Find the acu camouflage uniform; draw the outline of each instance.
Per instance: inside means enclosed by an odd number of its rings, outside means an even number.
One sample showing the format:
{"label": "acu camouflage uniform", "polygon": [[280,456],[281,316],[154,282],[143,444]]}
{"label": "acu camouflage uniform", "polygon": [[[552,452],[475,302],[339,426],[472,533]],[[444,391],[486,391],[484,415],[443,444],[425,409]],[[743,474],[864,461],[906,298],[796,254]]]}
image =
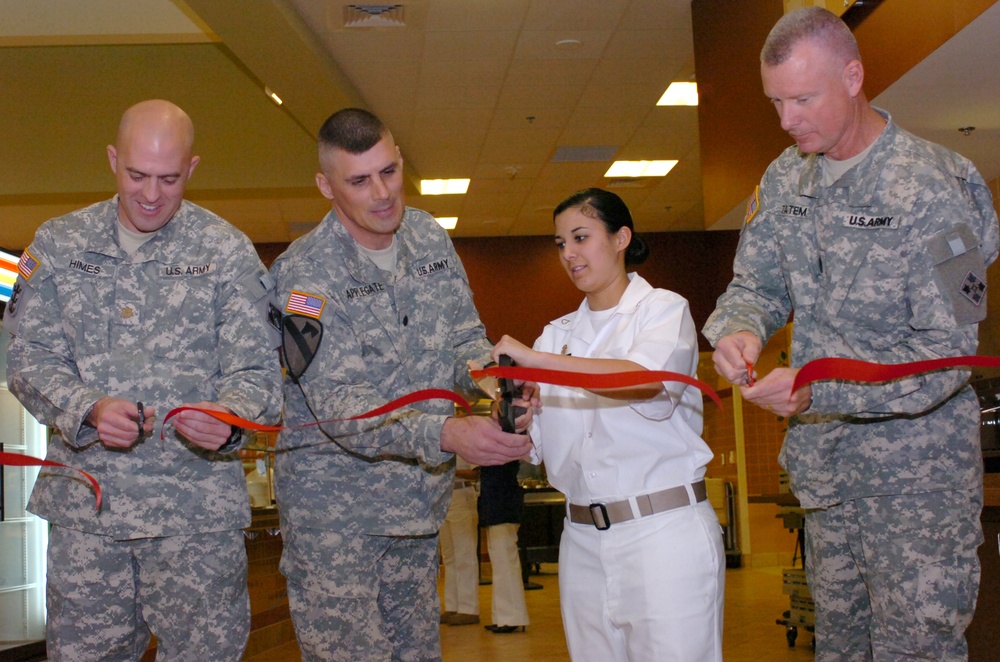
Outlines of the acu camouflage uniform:
{"label": "acu camouflage uniform", "polygon": [[[98,651],[112,659],[120,646],[122,659],[137,659],[150,635],[142,621],[142,600],[159,641],[159,659],[239,659],[249,630],[246,584],[246,557],[240,529],[250,524],[249,502],[241,463],[235,455],[209,452],[192,445],[168,426],[164,442],[154,435],[123,451],[105,448],[85,416],[104,395],[143,403],[160,417],[183,403],[215,401],[252,420],[273,424],[280,417],[281,399],[276,327],[268,323],[269,305],[275,314],[272,284],[249,239],[219,217],[185,201],[168,224],[130,256],[118,245],[118,197],[43,223],[27,251],[4,322],[13,336],[7,355],[9,388],[39,421],[53,428],[47,458],[87,471],[101,483],[104,504],[95,512],[92,488],[72,472],[44,468],[35,485],[28,508],[55,526],[49,549],[49,655],[83,660]],[[158,576],[151,560],[134,570],[140,547],[147,558],[158,549],[179,569],[185,540],[198,541],[187,577]],[[118,596],[108,594],[106,583],[116,583]]]}
{"label": "acu camouflage uniform", "polygon": [[[881,110],[888,123],[865,159],[828,187],[821,185],[821,157],[789,148],[767,169],[759,188],[759,211],[744,227],[734,267],[734,278],[706,325],[704,335],[713,343],[738,330],[749,330],[765,341],[794,314],[792,366],[823,357],[840,357],[890,364],[976,353],[977,323],[985,317],[985,268],[998,252],[997,218],[985,183],[968,159],[904,132]],[[972,616],[978,584],[977,547],[981,541],[982,466],[979,444],[979,407],[965,370],[946,370],[878,384],[823,380],[812,385],[812,407],[790,421],[780,457],[794,492],[808,512],[806,519],[809,583],[816,602],[817,658],[860,660],[929,655],[936,659],[963,659],[965,647],[963,633]]]}
{"label": "acu camouflage uniform", "polygon": [[[296,632],[307,659],[439,659],[436,536],[446,514],[454,477],[455,455],[440,450],[441,428],[455,408],[449,401],[427,401],[380,418],[286,430],[280,434],[274,476],[285,544],[281,568],[287,579]],[[468,359],[486,363],[491,347],[472,300],[465,271],[446,232],[425,212],[407,207],[395,240],[398,251],[395,274],[382,271],[359,248],[333,211],[313,232],[295,241],[271,268],[285,313],[295,312],[292,295],[312,297],[307,314],[323,323],[322,339],[315,357],[297,384],[285,377],[285,416],[288,427],[358,415],[421,388],[475,390],[465,366]]]}

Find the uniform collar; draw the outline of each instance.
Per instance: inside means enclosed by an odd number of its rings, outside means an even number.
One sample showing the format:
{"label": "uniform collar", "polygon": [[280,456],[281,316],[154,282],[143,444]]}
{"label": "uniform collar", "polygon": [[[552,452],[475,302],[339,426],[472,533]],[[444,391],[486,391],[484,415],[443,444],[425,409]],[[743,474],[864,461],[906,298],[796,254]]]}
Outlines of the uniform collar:
{"label": "uniform collar", "polygon": [[[628,314],[634,313],[643,299],[653,288],[644,278],[634,272],[627,273],[630,282],[611,315]],[[585,298],[576,311],[554,320],[550,323],[561,328],[573,329],[579,323],[583,316],[579,314],[587,310],[587,303]]]}
{"label": "uniform collar", "polygon": [[[188,201],[182,201],[181,205],[166,225],[158,231],[156,235],[138,249],[136,254],[167,263],[182,261],[189,256],[190,246],[184,246],[173,240],[190,225],[191,219],[198,208]],[[123,259],[128,257],[119,242],[118,224],[119,196],[115,195],[112,199],[98,204],[98,214],[102,231],[93,233],[87,239],[86,251]]]}
{"label": "uniform collar", "polygon": [[[846,188],[849,192],[848,204],[853,207],[868,207],[876,197],[879,184],[879,176],[892,154],[892,148],[899,130],[888,112],[872,106],[886,121],[886,125],[874,143],[867,157],[849,170],[829,188]],[[807,163],[800,176],[798,194],[807,197],[820,198],[825,188],[821,184],[822,174],[819,156],[814,154],[804,155]]]}
{"label": "uniform collar", "polygon": [[[320,233],[330,233],[341,246],[346,265],[351,276],[359,283],[366,283],[382,279],[384,272],[359,251],[357,242],[341,221],[335,211],[331,210],[321,222]],[[409,265],[427,254],[428,248],[418,243],[414,225],[420,222],[420,211],[406,206],[401,224],[395,235],[397,246],[397,256],[396,275],[405,272]]]}

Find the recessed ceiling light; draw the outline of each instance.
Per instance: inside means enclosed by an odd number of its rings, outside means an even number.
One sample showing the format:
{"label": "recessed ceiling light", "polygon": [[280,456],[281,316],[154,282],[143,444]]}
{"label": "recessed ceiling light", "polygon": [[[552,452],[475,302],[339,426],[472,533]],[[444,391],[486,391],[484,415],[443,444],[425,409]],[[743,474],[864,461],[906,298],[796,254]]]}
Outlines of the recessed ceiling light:
{"label": "recessed ceiling light", "polygon": [[698,106],[698,97],[697,84],[693,82],[672,82],[656,104],[658,106]]}
{"label": "recessed ceiling light", "polygon": [[435,220],[445,229],[449,230],[454,229],[457,225],[458,217],[436,217]]}
{"label": "recessed ceiling light", "polygon": [[283,102],[281,98],[267,86],[265,86],[264,89],[265,94],[269,97],[278,105],[282,105]]}
{"label": "recessed ceiling light", "polygon": [[437,179],[435,180],[420,180],[420,192],[422,195],[466,194],[470,183],[470,179]]}
{"label": "recessed ceiling light", "polygon": [[576,50],[582,46],[582,42],[577,39],[563,39],[555,42],[556,47],[561,50]]}
{"label": "recessed ceiling light", "polygon": [[665,176],[679,162],[676,160],[655,160],[651,161],[615,161],[603,176],[607,178],[622,177],[656,177]]}

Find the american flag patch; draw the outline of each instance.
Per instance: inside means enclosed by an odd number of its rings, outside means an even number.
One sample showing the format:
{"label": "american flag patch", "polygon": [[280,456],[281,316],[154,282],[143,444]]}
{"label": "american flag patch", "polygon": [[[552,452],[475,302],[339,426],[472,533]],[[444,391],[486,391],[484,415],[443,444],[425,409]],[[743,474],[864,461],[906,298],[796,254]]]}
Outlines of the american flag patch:
{"label": "american flag patch", "polygon": [[325,298],[319,296],[292,290],[285,311],[292,314],[299,314],[316,319],[320,317],[326,302]]}
{"label": "american flag patch", "polygon": [[32,256],[26,249],[22,254],[18,264],[18,271],[22,277],[27,280],[30,279],[34,271],[37,267],[39,263],[37,259]]}

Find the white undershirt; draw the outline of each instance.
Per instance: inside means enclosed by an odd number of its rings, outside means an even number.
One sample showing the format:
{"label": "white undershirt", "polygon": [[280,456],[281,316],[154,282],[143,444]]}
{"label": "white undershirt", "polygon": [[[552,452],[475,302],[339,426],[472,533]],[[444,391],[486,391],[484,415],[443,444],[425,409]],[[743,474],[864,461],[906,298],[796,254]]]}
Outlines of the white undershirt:
{"label": "white undershirt", "polygon": [[359,244],[357,244],[359,252],[369,258],[382,270],[394,273],[397,257],[397,246],[394,235],[390,246],[384,249],[370,249]]}
{"label": "white undershirt", "polygon": [[159,230],[151,232],[140,232],[132,230],[126,227],[119,221],[117,224],[119,243],[126,254],[131,255],[140,247],[155,236]]}
{"label": "white undershirt", "polygon": [[829,186],[835,183],[844,174],[851,168],[864,160],[868,155],[874,146],[875,142],[872,142],[867,148],[860,153],[854,156],[844,160],[836,160],[824,155],[821,156],[822,172],[823,175],[822,182],[824,186]]}

